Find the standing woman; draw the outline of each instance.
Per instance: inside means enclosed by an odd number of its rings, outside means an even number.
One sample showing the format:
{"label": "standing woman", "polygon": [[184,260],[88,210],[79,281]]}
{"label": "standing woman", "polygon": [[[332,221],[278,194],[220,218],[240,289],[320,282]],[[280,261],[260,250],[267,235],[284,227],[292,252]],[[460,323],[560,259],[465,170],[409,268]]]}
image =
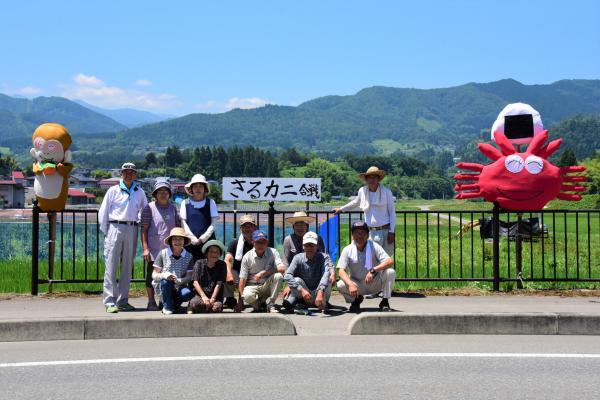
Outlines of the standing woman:
{"label": "standing woman", "polygon": [[159,308],[156,303],[155,298],[155,291],[152,285],[152,280],[153,264],[159,253],[164,248],[168,247],[164,241],[169,235],[172,228],[177,227],[181,227],[181,222],[178,211],[176,206],[170,202],[172,191],[169,182],[164,178],[157,178],[152,194],[155,200],[151,202],[142,210],[141,219],[141,238],[144,260],[147,265],[146,282],[146,287],[148,299],[147,311],[157,311]]}
{"label": "standing woman", "polygon": [[203,245],[203,252],[207,257],[204,259],[200,259],[195,263],[192,275],[192,281],[195,297],[193,297],[188,306],[188,313],[221,312],[223,308],[223,290],[227,272],[227,267],[224,261],[220,259],[225,250],[223,243],[217,240],[211,240]]}
{"label": "standing woman", "polygon": [[215,230],[214,225],[218,218],[218,211],[215,201],[207,197],[210,193],[209,187],[205,177],[199,173],[193,176],[190,182],[185,185],[185,189],[190,198],[186,199],[181,203],[180,214],[183,227],[191,239],[191,243],[185,249],[192,254],[194,261],[205,257],[202,251],[202,247],[208,240],[215,239]]}

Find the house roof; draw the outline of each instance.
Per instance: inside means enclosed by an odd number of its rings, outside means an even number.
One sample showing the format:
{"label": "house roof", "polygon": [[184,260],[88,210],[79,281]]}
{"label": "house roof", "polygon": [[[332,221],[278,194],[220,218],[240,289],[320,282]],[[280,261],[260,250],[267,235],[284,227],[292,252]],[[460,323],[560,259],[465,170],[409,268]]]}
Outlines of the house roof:
{"label": "house roof", "polygon": [[20,171],[13,171],[12,174],[13,179],[25,179],[24,174]]}
{"label": "house roof", "polygon": [[95,195],[91,193],[87,193],[76,189],[68,189],[68,196],[73,197],[80,197],[93,198],[97,197]]}

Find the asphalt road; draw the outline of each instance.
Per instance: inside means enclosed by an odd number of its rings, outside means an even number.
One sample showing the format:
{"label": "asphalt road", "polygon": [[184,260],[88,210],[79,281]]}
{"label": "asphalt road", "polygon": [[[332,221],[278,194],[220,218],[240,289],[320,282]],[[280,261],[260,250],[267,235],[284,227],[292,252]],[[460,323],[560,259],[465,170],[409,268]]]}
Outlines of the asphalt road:
{"label": "asphalt road", "polygon": [[183,338],[0,343],[0,397],[4,399],[79,399],[86,398],[153,399],[157,398],[254,399],[313,399],[317,398],[338,399],[372,398],[383,399],[415,398],[434,399],[590,399],[597,398],[600,385],[600,337],[588,336],[433,336],[356,336]]}

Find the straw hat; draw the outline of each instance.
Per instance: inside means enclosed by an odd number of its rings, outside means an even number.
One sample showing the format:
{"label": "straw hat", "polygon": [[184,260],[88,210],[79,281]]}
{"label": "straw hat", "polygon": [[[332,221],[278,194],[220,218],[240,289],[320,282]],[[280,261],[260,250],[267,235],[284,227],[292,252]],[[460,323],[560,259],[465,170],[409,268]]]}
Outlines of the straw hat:
{"label": "straw hat", "polygon": [[214,246],[219,248],[222,256],[222,253],[223,255],[225,251],[225,247],[224,245],[221,241],[217,240],[210,240],[205,243],[202,248],[202,253],[206,254],[207,251],[209,247]]}
{"label": "straw hat", "polygon": [[296,223],[297,222],[304,222],[307,224],[313,223],[315,220],[315,218],[307,215],[305,211],[299,211],[294,213],[292,217],[289,217],[285,219],[286,222],[292,224],[292,225]]}
{"label": "straw hat", "polygon": [[255,226],[256,228],[257,224],[254,216],[249,214],[245,214],[247,215],[243,215],[240,219],[240,226],[249,223]]}
{"label": "straw hat", "polygon": [[382,170],[375,166],[370,166],[366,172],[359,174],[359,178],[365,181],[366,181],[366,176],[372,175],[376,175],[380,178],[378,179],[381,180],[385,177],[386,173],[384,170]]}
{"label": "straw hat", "polygon": [[191,187],[193,184],[197,183],[201,183],[205,185],[206,192],[205,195],[209,195],[210,191],[208,183],[204,175],[200,174],[195,174],[192,178],[190,182],[185,185],[185,190],[188,195],[192,196]]}
{"label": "straw hat", "polygon": [[164,243],[168,246],[170,246],[170,240],[174,237],[183,237],[184,239],[184,246],[186,246],[190,244],[191,243],[191,239],[187,234],[183,228],[179,227],[175,227],[171,229],[169,236],[165,238]]}

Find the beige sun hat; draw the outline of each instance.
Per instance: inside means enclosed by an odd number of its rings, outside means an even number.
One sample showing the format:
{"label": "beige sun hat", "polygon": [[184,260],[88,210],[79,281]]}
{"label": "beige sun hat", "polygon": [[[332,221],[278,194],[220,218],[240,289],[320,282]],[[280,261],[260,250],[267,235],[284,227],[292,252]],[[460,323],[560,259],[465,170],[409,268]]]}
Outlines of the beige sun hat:
{"label": "beige sun hat", "polygon": [[292,217],[289,217],[285,219],[286,222],[293,225],[297,222],[304,222],[307,224],[313,223],[315,220],[315,218],[307,215],[306,212],[302,211],[298,211],[294,213]]}
{"label": "beige sun hat", "polygon": [[183,228],[179,227],[175,227],[171,229],[169,236],[165,238],[164,243],[168,246],[170,246],[170,240],[174,237],[183,237],[184,239],[184,246],[186,246],[190,244],[191,243],[191,239]]}
{"label": "beige sun hat", "polygon": [[256,220],[254,216],[249,214],[244,214],[240,219],[240,226],[245,225],[243,224],[249,223],[255,226],[257,226]]}
{"label": "beige sun hat", "polygon": [[189,182],[185,185],[185,189],[186,193],[190,196],[192,196],[191,187],[193,184],[197,183],[201,183],[205,185],[206,191],[205,195],[209,195],[210,191],[208,183],[204,175],[200,174],[195,174],[192,178],[190,182]]}
{"label": "beige sun hat", "polygon": [[381,180],[385,177],[386,173],[384,170],[382,170],[375,166],[370,166],[366,172],[359,174],[359,178],[365,181],[366,181],[366,176],[371,175],[375,175],[379,176],[380,181]]}

